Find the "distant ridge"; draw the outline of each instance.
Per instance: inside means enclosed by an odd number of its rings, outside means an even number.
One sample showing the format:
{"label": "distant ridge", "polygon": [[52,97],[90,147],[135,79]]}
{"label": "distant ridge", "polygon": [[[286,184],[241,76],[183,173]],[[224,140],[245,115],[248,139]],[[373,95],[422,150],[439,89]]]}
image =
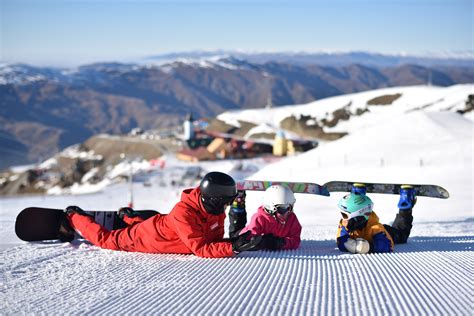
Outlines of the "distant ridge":
{"label": "distant ridge", "polygon": [[453,66],[472,67],[474,64],[474,51],[451,52],[419,54],[420,55],[401,53],[385,54],[381,53],[364,51],[334,52],[306,52],[302,51],[288,52],[263,52],[220,50],[213,51],[199,51],[177,52],[172,53],[155,55],[144,58],[141,62],[167,62],[179,59],[192,59],[223,58],[231,56],[239,59],[243,59],[253,63],[257,63],[261,64],[269,62],[273,62],[288,63],[298,65],[315,65],[338,66],[346,66],[352,64],[361,64],[374,67],[394,67],[406,64],[412,64],[424,66]]}
{"label": "distant ridge", "polygon": [[198,117],[214,117],[224,111],[264,107],[270,99],[275,108],[282,105],[302,104],[328,97],[386,87],[430,84],[436,86],[445,86],[474,82],[474,67],[456,66],[436,66],[430,67],[413,64],[406,64],[394,67],[376,67],[358,63],[341,66],[299,64],[294,60],[288,63],[272,61],[261,63],[229,56],[214,57],[199,59],[176,59],[172,62],[160,64],[148,63],[95,63],[72,69],[37,67],[21,64],[5,64],[0,67],[0,148],[2,156],[0,169],[15,164],[31,163],[57,152],[69,145],[81,142],[97,133],[124,133],[135,127],[145,129],[166,127],[179,125],[187,114],[191,112]]}

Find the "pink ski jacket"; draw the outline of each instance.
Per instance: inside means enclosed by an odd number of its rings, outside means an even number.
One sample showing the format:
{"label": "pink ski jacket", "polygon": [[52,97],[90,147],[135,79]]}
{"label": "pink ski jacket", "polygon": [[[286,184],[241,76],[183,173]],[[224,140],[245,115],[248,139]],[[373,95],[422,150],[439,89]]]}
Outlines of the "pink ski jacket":
{"label": "pink ski jacket", "polygon": [[301,240],[300,238],[302,227],[294,213],[290,214],[285,224],[280,223],[271,215],[266,212],[262,206],[258,208],[257,213],[253,215],[249,224],[244,228],[242,230],[240,234],[250,231],[252,235],[272,234],[278,237],[282,237],[285,239],[284,250],[297,249],[300,245]]}

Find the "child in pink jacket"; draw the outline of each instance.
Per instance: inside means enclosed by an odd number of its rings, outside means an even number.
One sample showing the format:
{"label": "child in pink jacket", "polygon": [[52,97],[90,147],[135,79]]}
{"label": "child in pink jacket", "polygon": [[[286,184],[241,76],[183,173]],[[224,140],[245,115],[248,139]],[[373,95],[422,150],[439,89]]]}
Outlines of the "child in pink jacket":
{"label": "child in pink jacket", "polygon": [[229,213],[230,224],[229,231],[231,239],[237,237],[242,234],[250,232],[250,236],[263,235],[262,241],[258,249],[277,250],[283,250],[298,249],[301,240],[300,237],[302,228],[293,210],[294,204],[296,200],[292,191],[287,186],[281,185],[274,185],[265,190],[263,205],[258,208],[257,213],[252,216],[250,223],[246,227],[245,191],[240,192],[233,204]]}

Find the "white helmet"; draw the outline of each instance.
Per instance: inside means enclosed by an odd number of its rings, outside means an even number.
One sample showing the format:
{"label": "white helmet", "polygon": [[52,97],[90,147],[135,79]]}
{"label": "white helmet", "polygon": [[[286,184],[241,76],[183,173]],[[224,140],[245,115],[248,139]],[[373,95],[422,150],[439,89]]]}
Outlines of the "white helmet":
{"label": "white helmet", "polygon": [[296,201],[293,193],[290,188],[284,185],[272,185],[264,192],[263,205],[265,210],[270,214],[276,217],[281,223],[285,223],[288,216],[293,210],[293,207]]}

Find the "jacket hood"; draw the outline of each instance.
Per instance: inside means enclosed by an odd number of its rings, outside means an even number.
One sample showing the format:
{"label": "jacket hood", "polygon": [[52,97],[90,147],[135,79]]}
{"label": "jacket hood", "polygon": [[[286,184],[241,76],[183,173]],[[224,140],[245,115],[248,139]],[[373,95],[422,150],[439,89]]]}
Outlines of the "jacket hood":
{"label": "jacket hood", "polygon": [[206,214],[204,215],[209,215],[204,208],[204,207],[201,200],[201,193],[199,187],[195,187],[197,188],[191,188],[183,190],[181,196],[181,201],[185,204],[191,208],[196,210],[199,213]]}
{"label": "jacket hood", "polygon": [[195,210],[202,215],[207,217],[211,216],[212,217],[217,217],[222,215],[223,214],[218,215],[214,215],[207,212],[205,209],[201,199],[201,191],[199,187],[195,187],[197,188],[192,188],[183,190],[181,196],[181,201],[187,205],[189,207]]}

